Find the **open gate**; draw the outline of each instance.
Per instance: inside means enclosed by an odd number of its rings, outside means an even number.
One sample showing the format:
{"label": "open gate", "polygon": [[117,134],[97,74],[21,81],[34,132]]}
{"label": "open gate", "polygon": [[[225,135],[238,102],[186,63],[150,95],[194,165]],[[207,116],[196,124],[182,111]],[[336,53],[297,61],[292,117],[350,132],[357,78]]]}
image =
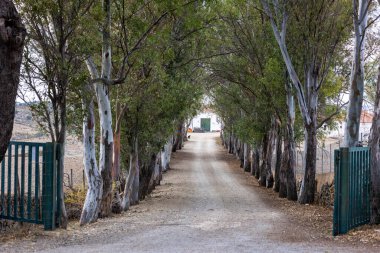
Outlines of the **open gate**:
{"label": "open gate", "polygon": [[348,232],[351,229],[358,226],[369,223],[370,219],[370,151],[368,147],[353,147],[351,148],[341,148],[335,151],[334,175],[335,189],[333,228],[333,235],[343,234]]}
{"label": "open gate", "polygon": [[60,216],[60,210],[57,197],[59,194],[59,180],[58,175],[60,152],[58,144],[52,143],[11,142],[8,147],[8,152],[1,163],[0,170],[0,219],[7,219],[22,222],[26,222],[38,224],[43,224],[46,230],[51,230],[55,228],[56,222]]}

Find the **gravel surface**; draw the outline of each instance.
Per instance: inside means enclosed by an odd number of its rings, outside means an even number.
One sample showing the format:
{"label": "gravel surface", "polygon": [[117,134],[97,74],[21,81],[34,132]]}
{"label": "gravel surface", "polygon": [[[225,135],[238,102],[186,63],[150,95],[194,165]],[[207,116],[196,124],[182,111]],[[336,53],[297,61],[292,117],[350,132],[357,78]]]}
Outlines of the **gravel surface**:
{"label": "gravel surface", "polygon": [[26,233],[22,239],[7,240],[0,245],[0,252],[110,252],[378,252],[380,248],[375,245],[355,244],[345,241],[333,239],[323,222],[319,222],[322,226],[313,227],[313,222],[319,219],[330,219],[330,211],[324,209],[314,217],[298,219],[291,210],[302,210],[306,212],[318,210],[310,206],[302,207],[295,203],[276,198],[274,194],[268,194],[271,190],[258,187],[254,179],[238,168],[238,162],[218,144],[218,134],[193,133],[183,149],[175,154],[170,171],[165,174],[161,186],[157,187],[153,194],[126,213],[105,219],[84,227],[79,227],[77,223],[70,223],[69,230],[58,230],[51,232],[44,232],[40,228],[33,232]]}

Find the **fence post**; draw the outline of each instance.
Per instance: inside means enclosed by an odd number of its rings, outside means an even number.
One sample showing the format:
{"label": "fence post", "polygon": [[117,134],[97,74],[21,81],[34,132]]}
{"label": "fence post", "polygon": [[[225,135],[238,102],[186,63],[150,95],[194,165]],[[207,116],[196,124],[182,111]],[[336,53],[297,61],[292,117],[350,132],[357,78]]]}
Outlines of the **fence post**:
{"label": "fence post", "polygon": [[42,190],[43,206],[42,205],[43,211],[43,222],[45,230],[51,230],[55,229],[55,214],[57,206],[56,207],[57,191],[56,182],[57,178],[56,163],[56,149],[55,143],[47,143],[44,145],[43,158],[43,186]]}
{"label": "fence post", "polygon": [[61,164],[62,154],[61,145],[56,143],[55,142],[56,153],[55,151],[56,156],[54,161],[55,167],[54,171],[56,172],[56,180],[53,182],[56,182],[55,188],[57,193],[56,196],[56,207],[57,205],[56,212],[56,222],[55,222],[57,226],[60,226],[61,210],[61,203],[60,198],[61,194],[61,190],[63,190],[61,187],[63,178],[62,177],[63,174]]}
{"label": "fence post", "polygon": [[350,165],[349,148],[340,148],[340,150],[335,152],[335,161],[336,165],[335,168],[335,192],[334,215],[334,224],[333,235],[342,234],[348,232],[349,204],[349,171]]}

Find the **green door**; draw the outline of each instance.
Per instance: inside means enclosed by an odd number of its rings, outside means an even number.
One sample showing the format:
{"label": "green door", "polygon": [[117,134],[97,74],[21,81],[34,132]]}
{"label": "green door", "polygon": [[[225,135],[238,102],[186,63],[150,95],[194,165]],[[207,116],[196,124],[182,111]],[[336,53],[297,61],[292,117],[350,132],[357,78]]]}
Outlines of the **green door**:
{"label": "green door", "polygon": [[211,119],[209,118],[201,118],[201,128],[206,131],[210,131],[211,129],[210,130],[211,124]]}

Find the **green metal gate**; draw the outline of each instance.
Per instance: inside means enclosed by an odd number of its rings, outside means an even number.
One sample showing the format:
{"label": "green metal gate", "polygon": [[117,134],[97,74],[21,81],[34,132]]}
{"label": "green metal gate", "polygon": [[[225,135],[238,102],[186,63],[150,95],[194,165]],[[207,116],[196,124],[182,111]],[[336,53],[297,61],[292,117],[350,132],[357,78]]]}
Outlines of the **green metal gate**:
{"label": "green metal gate", "polygon": [[57,174],[59,167],[59,145],[52,143],[42,143],[10,142],[7,153],[4,159],[1,163],[0,170],[0,219],[7,219],[22,222],[26,222],[39,224],[43,224],[46,230],[51,230],[55,228],[56,222],[60,216],[57,198],[60,189]]}
{"label": "green metal gate", "polygon": [[340,148],[340,150],[335,150],[335,168],[334,173],[335,190],[333,226],[333,235],[343,234],[348,232],[351,229],[360,225],[369,223],[370,219],[370,151],[368,147],[353,147],[351,148]]}
{"label": "green metal gate", "polygon": [[211,129],[211,118],[201,118],[201,127],[204,131],[208,131],[208,133]]}

